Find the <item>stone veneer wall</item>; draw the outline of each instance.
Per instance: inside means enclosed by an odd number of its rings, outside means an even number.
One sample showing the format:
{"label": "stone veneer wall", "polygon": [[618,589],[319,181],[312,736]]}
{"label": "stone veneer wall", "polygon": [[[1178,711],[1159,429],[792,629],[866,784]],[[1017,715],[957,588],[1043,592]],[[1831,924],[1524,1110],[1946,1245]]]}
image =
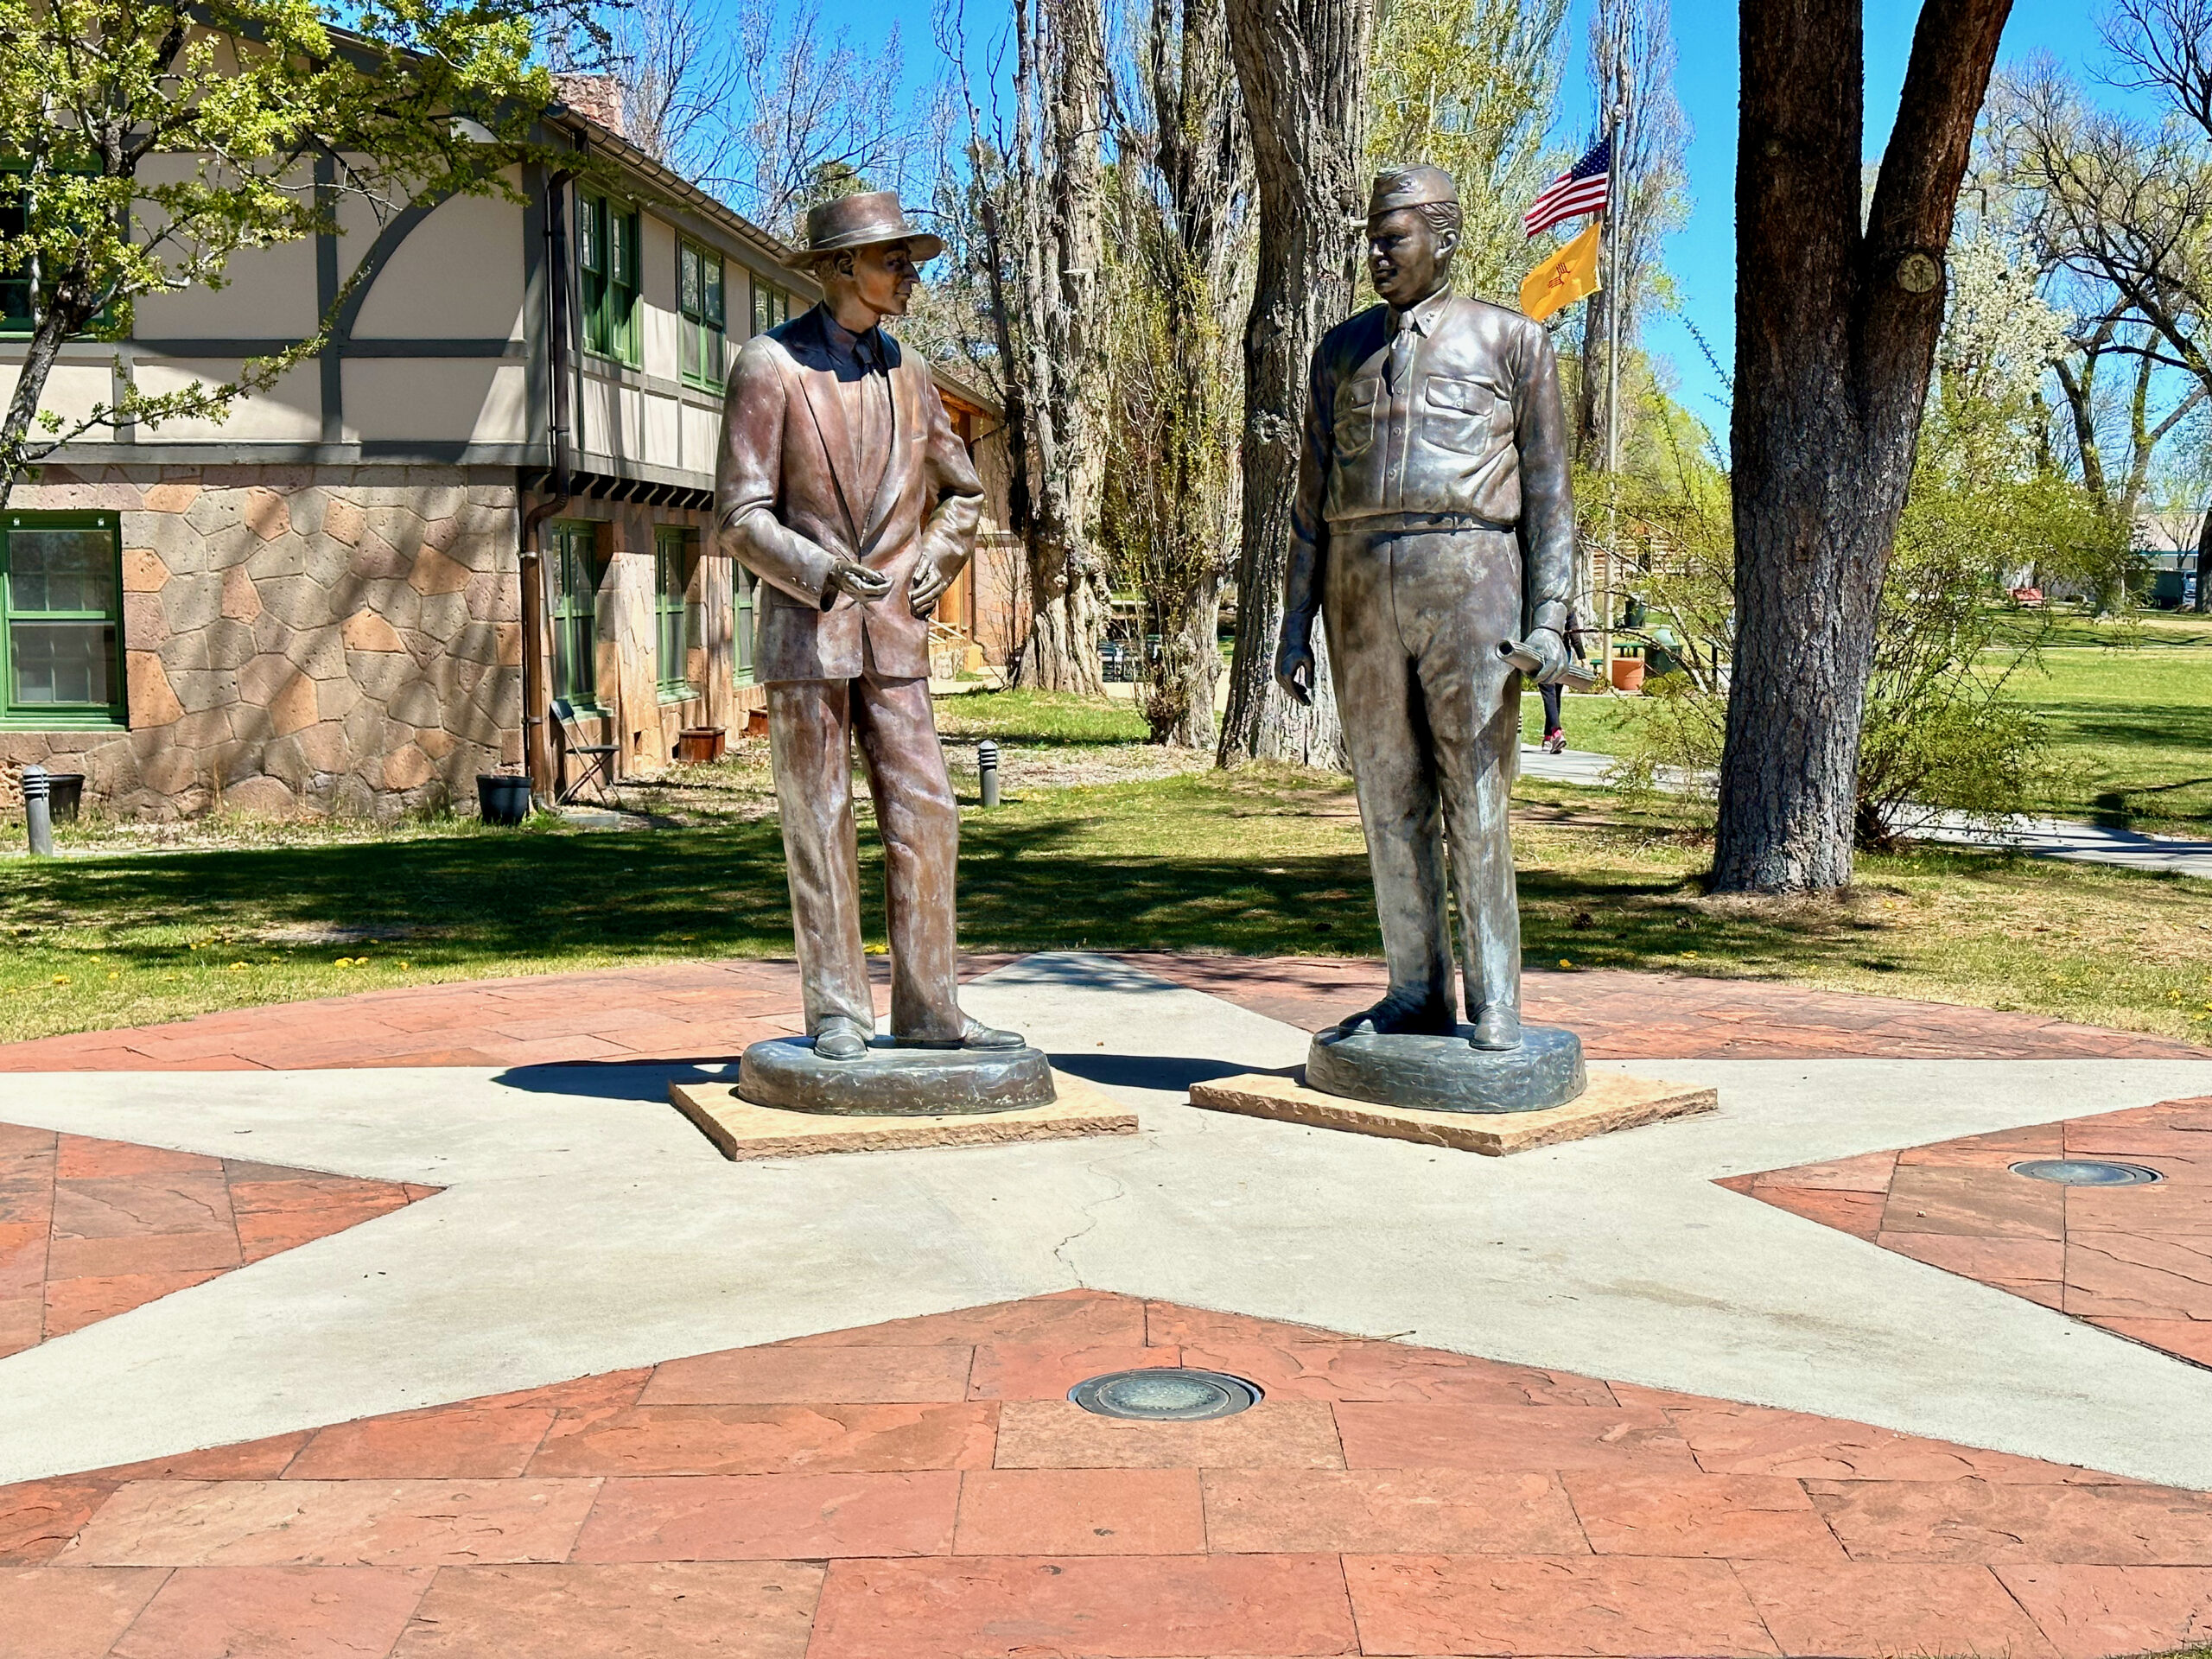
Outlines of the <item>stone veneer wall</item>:
{"label": "stone veneer wall", "polygon": [[128,732],[0,732],[0,799],[19,804],[19,768],[29,760],[86,773],[87,796],[121,817],[189,817],[221,806],[283,817],[301,811],[382,817],[450,803],[473,809],[476,772],[521,760],[518,491],[512,469],[241,467],[43,468],[38,483],[17,488],[10,505],[18,510],[107,509],[121,513]]}

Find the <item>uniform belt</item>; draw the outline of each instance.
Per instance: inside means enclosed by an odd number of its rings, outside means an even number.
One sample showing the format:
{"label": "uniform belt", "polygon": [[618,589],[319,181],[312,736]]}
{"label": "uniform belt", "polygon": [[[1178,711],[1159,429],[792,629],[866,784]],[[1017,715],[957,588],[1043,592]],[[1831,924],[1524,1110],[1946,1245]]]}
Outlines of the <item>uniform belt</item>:
{"label": "uniform belt", "polygon": [[1484,531],[1511,535],[1517,531],[1516,523],[1502,522],[1470,513],[1446,512],[1442,513],[1382,514],[1334,522],[1330,528],[1334,531],[1366,537],[1470,531]]}

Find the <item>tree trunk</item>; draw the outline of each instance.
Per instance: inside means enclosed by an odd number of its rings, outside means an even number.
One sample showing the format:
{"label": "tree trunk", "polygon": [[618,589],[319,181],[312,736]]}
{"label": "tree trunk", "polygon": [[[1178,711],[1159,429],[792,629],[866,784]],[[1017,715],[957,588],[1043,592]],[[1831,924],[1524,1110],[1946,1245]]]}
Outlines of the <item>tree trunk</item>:
{"label": "tree trunk", "polygon": [[1096,543],[1099,491],[1104,467],[1096,413],[1104,374],[1098,281],[1102,248],[1103,96],[1109,86],[1100,0],[1038,0],[1033,29],[1027,5],[1016,6],[1018,154],[1008,158],[1008,185],[1014,200],[1004,252],[1013,263],[1010,378],[1020,384],[1022,515],[1016,526],[1026,540],[1032,620],[1017,674],[1020,683],[1041,689],[1103,695],[1100,647],[1111,604],[1105,569]]}
{"label": "tree trunk", "polygon": [[2193,603],[2194,610],[2198,613],[2212,613],[2212,505],[2208,505],[2201,521],[2195,563],[2196,583]]}
{"label": "tree trunk", "polygon": [[1738,632],[1720,782],[1713,888],[1733,892],[1827,891],[1851,880],[1859,741],[1874,642],[1875,612],[1906,489],[1944,302],[1941,265],[1974,127],[2011,0],[1929,0],[1922,10],[1897,116],[1864,231],[1860,230],[1863,54],[1861,0],[1801,0],[1742,9],[1736,371],[1732,425]]}
{"label": "tree trunk", "polygon": [[1249,124],[1261,202],[1256,286],[1245,331],[1242,538],[1237,569],[1237,615],[1230,701],[1217,755],[1222,766],[1262,757],[1335,768],[1344,766],[1342,736],[1329,678],[1325,640],[1317,632],[1315,691],[1311,707],[1299,706],[1274,682],[1273,666],[1281,625],[1309,360],[1322,333],[1351,308],[1366,190],[1363,172],[1367,67],[1375,15],[1373,0],[1228,0],[1230,40]]}

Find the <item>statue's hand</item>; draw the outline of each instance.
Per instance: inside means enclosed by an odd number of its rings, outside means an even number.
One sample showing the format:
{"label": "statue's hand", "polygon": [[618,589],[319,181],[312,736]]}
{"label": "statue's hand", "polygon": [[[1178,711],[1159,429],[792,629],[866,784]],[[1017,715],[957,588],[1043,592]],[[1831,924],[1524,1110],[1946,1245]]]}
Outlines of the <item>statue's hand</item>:
{"label": "statue's hand", "polygon": [[1274,678],[1287,696],[1301,706],[1311,705],[1317,666],[1306,629],[1298,628],[1292,620],[1287,619],[1276,658]]}
{"label": "statue's hand", "polygon": [[912,611],[917,617],[928,616],[950,584],[950,578],[928,558],[917,560],[909,585],[909,601]]}
{"label": "statue's hand", "polygon": [[1538,685],[1555,685],[1565,681],[1573,659],[1564,638],[1557,630],[1540,626],[1528,633],[1525,643],[1528,650],[1538,658],[1539,665],[1532,677]]}
{"label": "statue's hand", "polygon": [[891,589],[890,579],[855,560],[840,558],[831,571],[829,586],[862,602],[868,602],[882,598]]}

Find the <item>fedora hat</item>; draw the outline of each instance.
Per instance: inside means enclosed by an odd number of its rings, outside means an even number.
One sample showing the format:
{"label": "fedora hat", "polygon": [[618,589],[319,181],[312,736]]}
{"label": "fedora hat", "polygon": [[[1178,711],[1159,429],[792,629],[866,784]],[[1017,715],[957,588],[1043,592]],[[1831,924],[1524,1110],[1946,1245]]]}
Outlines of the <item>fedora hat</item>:
{"label": "fedora hat", "polygon": [[807,244],[803,257],[810,264],[833,254],[867,246],[901,241],[908,244],[910,256],[917,266],[937,256],[945,245],[942,238],[917,231],[908,225],[895,191],[884,190],[849,194],[820,204],[810,209],[806,222]]}

